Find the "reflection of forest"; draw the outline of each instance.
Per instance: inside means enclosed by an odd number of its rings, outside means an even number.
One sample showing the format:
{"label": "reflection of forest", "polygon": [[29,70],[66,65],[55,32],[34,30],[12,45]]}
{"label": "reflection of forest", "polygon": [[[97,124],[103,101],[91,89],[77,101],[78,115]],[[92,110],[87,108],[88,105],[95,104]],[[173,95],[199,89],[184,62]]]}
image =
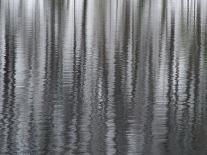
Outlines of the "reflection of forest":
{"label": "reflection of forest", "polygon": [[207,88],[207,1],[197,0],[55,0],[0,0],[0,140],[0,154],[29,152],[58,153],[65,151],[71,154],[90,153],[97,154],[128,154],[143,153],[147,155],[152,154],[165,154],[167,150],[172,154],[193,154],[197,153],[204,154],[207,150],[207,115],[206,108],[207,96],[206,92]]}

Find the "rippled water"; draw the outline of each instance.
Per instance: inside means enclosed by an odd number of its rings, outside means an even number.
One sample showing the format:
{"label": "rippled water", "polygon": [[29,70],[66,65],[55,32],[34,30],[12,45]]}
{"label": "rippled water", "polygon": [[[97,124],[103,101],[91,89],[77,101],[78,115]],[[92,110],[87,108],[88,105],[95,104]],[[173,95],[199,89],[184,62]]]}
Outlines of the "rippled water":
{"label": "rippled water", "polygon": [[0,0],[0,154],[35,154],[59,154],[120,155],[207,155],[207,149],[207,4],[207,0]]}

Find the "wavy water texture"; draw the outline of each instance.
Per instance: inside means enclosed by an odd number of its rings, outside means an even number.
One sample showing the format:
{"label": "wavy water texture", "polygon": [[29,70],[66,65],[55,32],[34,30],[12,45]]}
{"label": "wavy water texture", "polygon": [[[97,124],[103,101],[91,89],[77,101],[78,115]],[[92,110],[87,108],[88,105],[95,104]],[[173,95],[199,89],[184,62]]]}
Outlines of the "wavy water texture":
{"label": "wavy water texture", "polygon": [[207,0],[202,0],[0,0],[0,154],[77,154],[100,155],[104,154],[131,155],[207,155],[207,149],[207,8]]}

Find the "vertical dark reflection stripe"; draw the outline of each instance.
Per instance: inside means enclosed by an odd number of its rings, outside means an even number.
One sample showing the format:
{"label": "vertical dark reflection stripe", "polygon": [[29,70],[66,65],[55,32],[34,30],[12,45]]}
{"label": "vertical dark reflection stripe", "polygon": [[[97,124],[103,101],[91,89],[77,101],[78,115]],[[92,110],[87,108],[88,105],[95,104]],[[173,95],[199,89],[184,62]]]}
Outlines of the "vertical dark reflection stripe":
{"label": "vertical dark reflection stripe", "polygon": [[[126,49],[126,44],[128,37],[124,37],[122,42],[122,38],[118,39],[117,37],[117,42],[119,41],[123,43],[121,45],[117,44],[117,49],[118,49],[115,54],[115,86],[114,91],[115,95],[114,98],[115,103],[117,103],[115,106],[115,123],[116,131],[115,129],[116,135],[115,134],[116,149],[116,153],[119,154],[126,154],[127,150],[126,145],[127,147],[126,141],[127,143],[126,134],[126,129],[127,125],[126,120],[126,110],[127,110],[124,93],[126,89],[125,84],[125,78],[124,74],[126,69]],[[117,10],[116,14],[117,20],[116,22],[117,30],[121,29],[120,30],[120,31],[121,32],[117,31],[117,36],[123,37],[121,36],[124,35],[128,34],[129,26],[128,22],[129,17],[128,12],[128,8],[127,3],[123,2],[123,6],[120,6],[120,4],[118,0],[117,3]],[[119,20],[122,24],[120,27],[118,24],[118,14],[119,8],[122,8],[122,19]]]}
{"label": "vertical dark reflection stripe", "polygon": [[192,141],[192,145],[194,144],[195,146],[193,147],[197,148],[201,147],[196,145],[197,142],[199,137],[199,132],[201,131],[198,131],[199,124],[198,122],[200,121],[199,112],[200,114],[199,103],[199,94],[200,72],[200,65],[201,41],[201,7],[200,0],[198,0],[197,3],[196,7],[197,13],[196,11],[195,28],[195,40],[196,38],[195,45],[195,52],[194,56],[195,62],[194,79],[195,77],[194,90],[194,95],[195,93],[194,102],[194,109],[193,107],[194,116],[195,116],[193,120],[192,133],[193,136]]}
{"label": "vertical dark reflection stripe", "polygon": [[[143,153],[146,154],[152,154],[151,149],[152,151],[152,125],[153,115],[154,97],[153,90],[154,92],[153,80],[152,80],[154,76],[153,73],[153,61],[152,63],[153,55],[153,48],[152,35],[148,35],[149,39],[148,46],[149,51],[148,55],[146,52],[148,58],[146,59],[148,60],[147,65],[147,72],[148,70],[147,76],[148,84],[146,90],[147,96],[147,100],[148,104],[146,106],[146,121],[144,127],[145,132],[144,137],[144,146]],[[151,22],[152,14],[151,10],[152,5],[152,1],[150,0],[149,3],[149,17],[148,21],[149,23]],[[150,24],[148,24],[148,29],[149,29],[148,33],[150,34],[152,33],[151,30],[150,31],[152,25]]]}
{"label": "vertical dark reflection stripe", "polygon": [[[0,130],[1,128],[1,137],[2,141],[1,146],[2,146],[1,153],[5,154],[16,151],[16,148],[14,140],[15,134],[15,124],[14,120],[15,116],[15,60],[16,56],[15,52],[16,44],[15,46],[16,34],[14,22],[14,14],[10,9],[6,9],[8,10],[5,13],[5,19],[6,17],[5,26],[5,55],[4,60],[5,60],[3,81],[4,83],[3,96],[2,96],[4,100],[3,99],[2,111],[2,115],[1,120],[2,124]],[[10,4],[11,5],[11,7],[15,6],[9,3],[9,1],[7,3],[7,7],[10,8]]]}
{"label": "vertical dark reflection stripe", "polygon": [[[170,22],[170,34],[169,44],[168,67],[168,89],[167,96],[168,100],[167,107],[168,105],[167,118],[167,125],[168,129],[167,138],[168,139],[167,146],[167,152],[168,150],[171,154],[171,149],[173,150],[176,148],[171,148],[172,142],[174,145],[173,139],[174,141],[173,136],[174,136],[173,131],[175,130],[174,128],[176,127],[174,123],[175,123],[175,112],[176,105],[173,104],[175,104],[173,101],[173,83],[174,73],[173,73],[175,58],[175,11],[173,6],[171,6],[171,18],[169,22]],[[179,150],[174,150],[178,153]]]}
{"label": "vertical dark reflection stripe", "polygon": [[[51,146],[52,139],[52,123],[54,119],[54,105],[53,101],[54,97],[52,96],[54,89],[56,89],[57,68],[56,67],[58,66],[57,63],[55,40],[55,25],[52,23],[55,23],[55,15],[56,9],[55,0],[50,1],[46,2],[46,4],[49,8],[48,9],[47,17],[48,22],[46,26],[46,58],[45,77],[46,81],[45,83],[44,92],[44,97],[45,104],[42,105],[43,116],[44,116],[41,121],[42,127],[40,135],[41,136],[40,141],[40,145],[41,151],[45,154],[50,153],[50,151],[48,151],[53,149],[49,146]],[[51,39],[48,37],[51,36]]]}

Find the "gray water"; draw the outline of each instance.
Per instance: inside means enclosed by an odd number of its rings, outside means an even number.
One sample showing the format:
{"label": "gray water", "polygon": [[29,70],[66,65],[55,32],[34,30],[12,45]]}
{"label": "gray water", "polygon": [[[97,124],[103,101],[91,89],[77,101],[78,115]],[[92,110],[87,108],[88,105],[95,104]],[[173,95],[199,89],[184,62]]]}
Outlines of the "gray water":
{"label": "gray water", "polygon": [[207,149],[207,4],[207,0],[0,0],[0,155],[22,155],[55,154],[78,155],[100,155],[104,154],[113,155],[207,155]]}

